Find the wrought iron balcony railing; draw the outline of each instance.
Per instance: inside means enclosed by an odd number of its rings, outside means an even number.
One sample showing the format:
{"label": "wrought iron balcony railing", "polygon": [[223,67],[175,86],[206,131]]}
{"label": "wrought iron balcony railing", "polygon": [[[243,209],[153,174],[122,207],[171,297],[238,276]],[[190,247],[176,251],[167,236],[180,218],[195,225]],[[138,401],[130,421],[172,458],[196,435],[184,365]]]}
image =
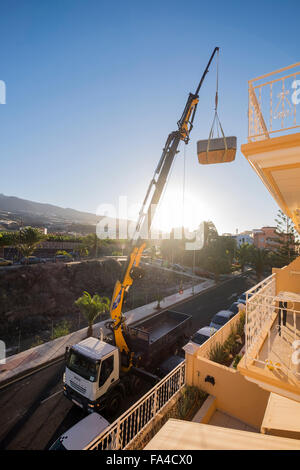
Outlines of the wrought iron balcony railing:
{"label": "wrought iron balcony railing", "polygon": [[293,132],[300,127],[299,109],[300,101],[300,62],[251,80],[248,83],[248,95],[249,99],[248,106],[248,142],[267,139],[273,136],[287,134]]}
{"label": "wrought iron balcony railing", "polygon": [[273,274],[247,292],[245,334],[245,360],[248,365],[252,364],[258,367],[271,371],[280,372],[283,380],[293,379],[300,380],[300,356],[299,352],[300,342],[300,311],[295,309],[295,305],[299,305],[299,299],[297,299],[297,294],[289,293],[276,294],[276,274]]}

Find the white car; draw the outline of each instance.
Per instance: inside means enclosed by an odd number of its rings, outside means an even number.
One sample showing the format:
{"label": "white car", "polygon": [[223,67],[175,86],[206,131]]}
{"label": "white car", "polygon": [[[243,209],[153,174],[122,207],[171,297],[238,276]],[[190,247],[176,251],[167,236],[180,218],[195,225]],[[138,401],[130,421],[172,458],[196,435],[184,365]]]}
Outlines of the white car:
{"label": "white car", "polygon": [[99,414],[95,412],[93,412],[83,419],[77,423],[67,431],[60,436],[51,446],[48,450],[83,450],[98,436],[111,424]]}
{"label": "white car", "polygon": [[227,323],[235,314],[235,313],[230,310],[222,310],[213,316],[213,317],[210,324],[210,327],[214,328],[217,330],[219,329]]}

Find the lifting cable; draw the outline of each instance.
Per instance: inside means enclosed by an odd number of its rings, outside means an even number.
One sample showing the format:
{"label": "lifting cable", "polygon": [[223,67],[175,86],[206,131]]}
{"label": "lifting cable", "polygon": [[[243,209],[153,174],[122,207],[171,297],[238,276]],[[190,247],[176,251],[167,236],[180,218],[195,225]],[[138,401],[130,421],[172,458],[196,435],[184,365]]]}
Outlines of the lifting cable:
{"label": "lifting cable", "polygon": [[225,158],[227,151],[227,143],[225,135],[218,115],[218,96],[219,74],[219,49],[217,52],[217,57],[216,78],[216,84],[215,105],[215,111],[213,120],[208,139],[206,155],[207,163],[209,163],[208,154],[210,145],[210,141],[214,138],[214,128],[216,125],[217,135],[219,137],[220,137],[219,128],[223,137],[225,149],[224,154],[224,158]]}
{"label": "lifting cable", "polygon": [[182,200],[182,237],[184,237],[184,226],[185,208],[185,183],[186,177],[186,144],[184,144],[183,159],[183,181]]}

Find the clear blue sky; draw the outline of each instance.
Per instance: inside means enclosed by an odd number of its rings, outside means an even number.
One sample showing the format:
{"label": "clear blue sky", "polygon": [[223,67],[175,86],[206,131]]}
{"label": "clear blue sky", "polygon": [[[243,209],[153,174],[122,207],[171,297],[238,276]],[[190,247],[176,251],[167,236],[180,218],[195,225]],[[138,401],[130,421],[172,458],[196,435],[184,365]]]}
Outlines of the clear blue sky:
{"label": "clear blue sky", "polygon": [[[226,135],[237,135],[239,146],[247,140],[247,80],[292,63],[299,61],[299,33],[300,1],[193,1],[161,0],[157,1],[47,0],[2,0],[0,16],[0,79],[7,83],[7,105],[0,105],[1,193],[92,212],[102,203],[116,203],[118,195],[127,195],[130,204],[141,202],[168,133],[175,130],[189,91],[193,92],[215,45],[220,46],[220,116]],[[274,223],[277,206],[239,150],[235,162],[227,165],[204,167],[197,164],[196,141],[207,138],[213,114],[215,71],[214,65],[202,89],[191,141],[186,150],[186,188],[195,204],[203,207],[203,217],[214,221],[220,233],[254,228]],[[182,189],[182,159],[179,154],[168,189],[171,194],[179,194]]]}

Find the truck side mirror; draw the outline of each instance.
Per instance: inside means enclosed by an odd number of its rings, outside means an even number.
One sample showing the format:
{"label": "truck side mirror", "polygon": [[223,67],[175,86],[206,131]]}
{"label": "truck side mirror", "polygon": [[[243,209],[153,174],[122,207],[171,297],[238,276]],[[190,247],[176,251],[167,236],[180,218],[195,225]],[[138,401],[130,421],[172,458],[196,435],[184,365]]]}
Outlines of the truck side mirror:
{"label": "truck side mirror", "polygon": [[64,358],[66,362],[69,356],[70,347],[69,349],[68,345],[65,350]]}

